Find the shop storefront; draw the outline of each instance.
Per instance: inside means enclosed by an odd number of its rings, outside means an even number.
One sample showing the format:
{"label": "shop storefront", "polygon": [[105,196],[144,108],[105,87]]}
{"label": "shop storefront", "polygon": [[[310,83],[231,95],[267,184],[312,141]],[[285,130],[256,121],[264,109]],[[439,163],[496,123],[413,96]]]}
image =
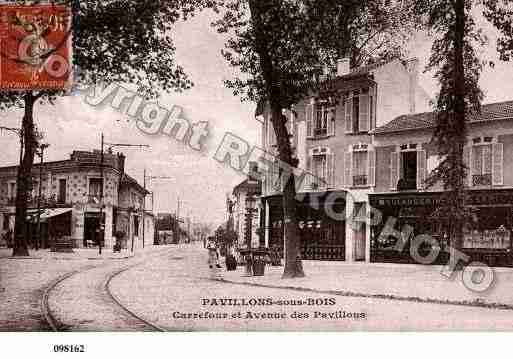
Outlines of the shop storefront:
{"label": "shop storefront", "polygon": [[[382,216],[382,222],[371,229],[371,262],[415,263],[410,253],[410,242],[413,237],[422,234],[430,235],[440,253],[434,264],[446,264],[449,257],[448,250],[451,244],[448,234],[448,226],[444,218],[437,218],[434,213],[441,200],[441,193],[410,193],[376,194],[370,195],[370,203],[372,207],[380,212]],[[511,235],[513,220],[513,190],[472,190],[467,192],[466,204],[471,212],[471,219],[465,224],[462,251],[469,256],[471,261],[479,261],[494,266],[510,266],[512,262],[512,244]],[[382,236],[384,225],[391,218],[395,219],[394,229],[401,230],[405,225],[413,228],[413,232],[408,239],[401,252],[393,248],[398,240],[392,236]],[[427,243],[418,252],[427,254],[431,249]]]}
{"label": "shop storefront", "polygon": [[[321,193],[309,193],[301,196],[301,200],[297,200],[298,229],[302,246],[302,258],[309,260],[324,260],[343,261],[345,257],[345,220],[341,220],[345,211],[345,192],[325,192]],[[269,248],[273,248],[283,253],[284,224],[282,196],[274,196],[262,199],[268,204],[269,216],[269,221],[267,229],[269,238]]]}

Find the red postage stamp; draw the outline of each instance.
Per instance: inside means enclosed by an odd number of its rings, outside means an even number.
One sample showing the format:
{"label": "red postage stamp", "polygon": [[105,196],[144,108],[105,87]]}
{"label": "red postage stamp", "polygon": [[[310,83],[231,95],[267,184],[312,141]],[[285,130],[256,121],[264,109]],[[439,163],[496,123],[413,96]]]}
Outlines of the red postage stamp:
{"label": "red postage stamp", "polygon": [[73,74],[72,67],[72,37],[71,14],[69,7],[61,5],[38,5],[32,6],[10,5],[0,5],[0,91],[43,90],[65,90],[71,87]]}

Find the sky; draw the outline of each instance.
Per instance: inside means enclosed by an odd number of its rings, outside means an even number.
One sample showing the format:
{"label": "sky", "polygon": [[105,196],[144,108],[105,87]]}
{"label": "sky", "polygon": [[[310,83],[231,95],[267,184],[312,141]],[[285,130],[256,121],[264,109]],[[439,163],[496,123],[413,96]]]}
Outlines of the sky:
{"label": "sky", "polygon": [[[232,169],[220,164],[213,158],[216,150],[226,132],[234,133],[254,144],[259,143],[259,124],[254,118],[255,105],[251,103],[242,103],[223,85],[224,80],[233,78],[234,72],[223,59],[220,52],[226,40],[225,35],[219,34],[209,26],[215,16],[210,12],[205,12],[184,23],[177,24],[173,35],[177,51],[177,63],[183,66],[195,84],[194,88],[188,91],[162,95],[159,104],[170,109],[174,105],[180,106],[191,122],[207,121],[212,135],[207,143],[206,150],[199,153],[172,139],[162,135],[152,136],[144,134],[137,129],[133,120],[107,107],[97,108],[89,106],[81,96],[66,97],[59,100],[56,106],[37,106],[35,118],[37,126],[45,132],[45,141],[51,145],[47,151],[46,160],[58,160],[67,159],[73,150],[91,150],[100,148],[100,133],[104,132],[106,142],[150,145],[150,149],[114,149],[127,155],[126,172],[142,183],[144,169],[152,176],[165,176],[171,179],[152,180],[147,187],[155,193],[155,211],[160,212],[175,212],[179,198],[181,202],[180,214],[198,221],[220,224],[226,217],[225,196],[231,192],[234,186],[244,180],[243,176]],[[490,39],[490,45],[481,55],[496,62],[495,69],[487,68],[483,72],[480,84],[485,93],[485,103],[513,99],[513,64],[499,62],[495,53],[493,28],[486,22],[481,23]],[[19,142],[16,136],[2,132],[0,136],[0,165],[18,164]],[[418,33],[411,42],[409,57],[419,57],[422,67],[426,64],[430,52],[431,36]],[[4,126],[20,127],[22,112],[11,110],[0,114],[0,123]],[[420,73],[420,84],[433,98],[436,94],[437,84],[431,73]]]}

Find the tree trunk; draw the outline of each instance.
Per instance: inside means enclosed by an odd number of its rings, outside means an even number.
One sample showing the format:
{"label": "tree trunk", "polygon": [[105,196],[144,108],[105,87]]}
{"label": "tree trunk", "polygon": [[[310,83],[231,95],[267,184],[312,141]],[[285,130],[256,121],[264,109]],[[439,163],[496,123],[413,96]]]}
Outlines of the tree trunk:
{"label": "tree trunk", "polygon": [[465,97],[466,93],[465,84],[464,49],[466,17],[465,10],[465,0],[458,0],[454,1],[455,17],[454,56],[454,115],[453,119],[454,123],[452,127],[456,136],[453,148],[454,163],[456,171],[452,180],[454,193],[453,196],[457,210],[455,211],[456,219],[454,222],[454,240],[452,246],[457,250],[461,249],[463,244],[463,223],[465,219],[465,198],[464,179],[466,176],[466,171],[463,159],[463,155],[466,138],[466,108]]}
{"label": "tree trunk", "polygon": [[[284,257],[285,263],[284,272],[282,278],[296,278],[305,277],[301,259],[301,243],[298,230],[296,199],[296,194],[295,179],[292,173],[288,173],[284,168],[281,174],[285,181],[283,184],[283,196],[282,200],[283,204],[284,230]],[[292,152],[288,131],[285,125],[285,119],[282,113],[281,107],[277,104],[271,104],[272,110],[272,122],[274,130],[277,136],[279,155],[280,160],[288,165],[292,168],[296,167]]]}
{"label": "tree trunk", "polygon": [[[280,77],[274,65],[267,45],[272,37],[272,33],[266,33],[263,19],[266,9],[269,5],[257,0],[248,0],[254,31],[256,51],[258,55],[266,88],[267,96],[269,100],[271,108],[271,120],[276,136],[278,144],[279,159],[284,163],[288,164],[291,168],[297,167],[297,163],[293,158],[289,135],[286,125],[286,120],[282,113],[283,104],[281,100],[280,81]],[[305,276],[301,262],[300,241],[297,228],[296,207],[296,198],[295,181],[294,176],[287,173],[282,173],[283,177],[287,179],[284,185],[283,194],[284,236],[285,267],[284,269],[283,278],[296,278]]]}
{"label": "tree trunk", "polygon": [[22,132],[24,147],[24,155],[19,167],[17,177],[16,201],[15,228],[14,235],[13,256],[29,256],[26,228],[27,229],[26,225],[28,192],[31,185],[32,177],[31,173],[36,149],[37,145],[35,137],[35,133],[33,115],[34,106],[36,99],[30,90],[24,95],[25,109],[22,124]]}

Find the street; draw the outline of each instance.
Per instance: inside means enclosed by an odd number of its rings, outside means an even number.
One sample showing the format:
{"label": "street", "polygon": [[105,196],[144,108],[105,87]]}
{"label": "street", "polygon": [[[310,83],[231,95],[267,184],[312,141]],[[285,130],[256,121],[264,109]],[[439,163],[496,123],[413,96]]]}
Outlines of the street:
{"label": "street", "polygon": [[[68,260],[56,259],[47,261],[0,259],[0,286],[6,289],[0,292],[0,330],[21,331],[44,330],[67,331],[255,331],[259,330],[288,331],[409,330],[420,328],[426,330],[457,329],[476,330],[493,329],[497,330],[510,328],[513,317],[513,311],[460,305],[421,303],[411,300],[395,300],[324,294],[311,291],[262,287],[255,285],[228,283],[219,280],[229,276],[224,269],[208,269],[206,250],[196,244],[157,248],[132,258],[93,260]],[[231,277],[244,275],[243,269],[239,268]]]}

